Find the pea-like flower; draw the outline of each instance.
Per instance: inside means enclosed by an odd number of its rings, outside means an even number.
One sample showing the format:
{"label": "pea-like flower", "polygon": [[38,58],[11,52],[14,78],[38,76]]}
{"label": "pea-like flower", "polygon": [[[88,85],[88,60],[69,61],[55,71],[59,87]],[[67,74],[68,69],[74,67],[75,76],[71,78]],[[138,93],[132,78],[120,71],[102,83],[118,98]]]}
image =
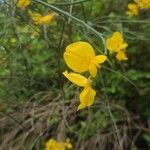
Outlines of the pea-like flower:
{"label": "pea-like flower", "polygon": [[30,11],[29,12],[29,13],[34,23],[38,25],[47,25],[52,22],[53,19],[55,15],[55,13],[50,13],[46,15],[43,15],[39,13],[34,13]]}
{"label": "pea-like flower", "polygon": [[71,44],[67,46],[64,55],[64,59],[68,67],[74,71],[78,73],[82,73],[88,71],[89,71],[92,77],[95,77],[97,73],[97,68],[98,68],[102,67],[100,65],[104,63],[106,61],[107,57],[108,56],[103,55],[99,55],[95,56],[95,52],[92,46],[87,42],[79,41],[81,42],[76,42]]}
{"label": "pea-like flower", "polygon": [[137,4],[133,3],[129,3],[128,6],[128,11],[126,13],[129,17],[136,16],[139,14],[139,6]]}
{"label": "pea-like flower", "polygon": [[50,139],[46,142],[45,146],[45,150],[67,150],[72,149],[73,146],[72,145],[68,139],[66,142],[61,142],[57,141],[54,139]]}
{"label": "pea-like flower", "polygon": [[25,8],[26,7],[30,4],[30,0],[18,0],[17,5],[17,7],[21,8]]}
{"label": "pea-like flower", "polygon": [[79,110],[92,105],[94,102],[95,97],[96,93],[95,90],[92,89],[91,85],[91,81],[90,79],[83,76],[79,74],[75,73],[69,73],[66,71],[64,72],[63,73],[63,74],[68,80],[77,85],[84,88],[82,92],[81,91],[79,98],[80,96],[80,105],[79,105],[77,110]]}
{"label": "pea-like flower", "polygon": [[125,50],[127,46],[128,46],[126,42],[125,43],[122,35],[120,32],[114,32],[113,35],[106,40],[106,45],[107,49],[111,52],[109,53],[117,53],[116,58],[116,59],[120,61],[125,60],[127,60],[128,59],[125,52],[127,50]]}
{"label": "pea-like flower", "polygon": [[141,9],[150,9],[150,0],[134,0],[138,5],[140,8]]}

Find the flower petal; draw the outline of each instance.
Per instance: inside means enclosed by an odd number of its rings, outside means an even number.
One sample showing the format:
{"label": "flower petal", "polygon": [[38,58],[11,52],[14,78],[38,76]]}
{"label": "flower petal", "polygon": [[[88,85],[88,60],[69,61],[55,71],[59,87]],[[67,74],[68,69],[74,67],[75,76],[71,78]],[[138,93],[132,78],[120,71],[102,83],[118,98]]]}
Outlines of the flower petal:
{"label": "flower petal", "polygon": [[120,61],[127,60],[128,59],[124,51],[119,51],[116,56],[116,59]]}
{"label": "flower petal", "polygon": [[116,48],[115,40],[112,38],[108,38],[106,41],[106,47],[110,52],[114,52],[114,51]]}
{"label": "flower petal", "polygon": [[107,59],[107,56],[103,55],[98,55],[94,57],[94,63],[96,64],[100,64],[104,63]]}
{"label": "flower petal", "polygon": [[126,43],[124,43],[120,45],[115,51],[115,52],[119,52],[121,50],[127,49],[125,48],[129,45]]}
{"label": "flower petal", "polygon": [[129,3],[128,6],[128,8],[127,15],[132,16],[137,16],[139,13],[139,6],[137,4],[133,3]]}
{"label": "flower petal", "polygon": [[74,71],[80,73],[84,72],[88,70],[89,60],[85,58],[82,58],[71,53],[69,53],[65,52],[64,54],[64,58],[66,63],[68,67],[72,69]]}
{"label": "flower petal", "polygon": [[77,85],[83,87],[87,86],[89,82],[87,78],[79,74],[75,73],[69,73],[66,71],[64,72],[63,73],[63,74],[68,80]]}
{"label": "flower petal", "polygon": [[68,45],[64,54],[64,59],[68,67],[74,71],[77,72],[81,73],[87,71],[88,69],[88,67],[90,63],[91,59],[95,57],[95,53],[93,48],[92,47],[89,43],[80,41],[81,42],[76,42],[69,45]]}
{"label": "flower petal", "polygon": [[29,5],[30,4],[30,0],[19,0],[17,4],[17,7],[22,8],[23,8]]}
{"label": "flower petal", "polygon": [[91,64],[89,67],[89,71],[92,77],[95,77],[97,74],[97,69],[95,64]]}
{"label": "flower petal", "polygon": [[106,40],[106,45],[107,49],[111,52],[114,52],[122,43],[123,45],[123,37],[121,33],[119,32],[114,32],[112,36]]}
{"label": "flower petal", "polygon": [[121,33],[119,32],[115,32],[113,35],[113,37],[117,43],[115,44],[119,45],[123,44],[123,37]]}
{"label": "flower petal", "polygon": [[53,19],[55,15],[55,13],[51,13],[47,15],[46,15],[41,18],[41,24],[48,25]]}
{"label": "flower petal", "polygon": [[95,97],[96,93],[95,90],[94,90],[90,87],[88,88],[84,88],[84,89],[80,94],[80,102],[81,102],[79,106],[78,105],[78,110],[79,110],[92,105],[94,102]]}

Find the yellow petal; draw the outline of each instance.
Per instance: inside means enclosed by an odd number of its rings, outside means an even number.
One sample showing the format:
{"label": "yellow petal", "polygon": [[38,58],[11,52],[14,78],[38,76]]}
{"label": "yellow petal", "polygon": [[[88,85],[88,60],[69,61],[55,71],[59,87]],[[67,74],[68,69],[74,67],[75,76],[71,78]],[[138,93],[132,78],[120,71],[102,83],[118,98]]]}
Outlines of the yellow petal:
{"label": "yellow petal", "polygon": [[80,94],[80,105],[78,106],[78,110],[79,110],[92,105],[94,102],[95,96],[96,94],[95,89],[94,91],[91,87],[89,88],[84,88],[84,89]]}
{"label": "yellow petal", "polygon": [[51,13],[47,15],[43,16],[39,13],[33,13],[32,11],[28,11],[28,12],[35,24],[42,25],[48,25],[53,19],[55,15],[55,13]]}
{"label": "yellow petal", "polygon": [[23,8],[29,5],[30,4],[30,0],[18,0],[17,7],[22,8]]}
{"label": "yellow petal", "polygon": [[84,72],[88,70],[89,62],[90,64],[89,59],[83,58],[82,60],[82,58],[71,53],[69,53],[65,52],[64,55],[64,59],[68,67],[72,69],[74,71],[80,73]]}
{"label": "yellow petal", "polygon": [[91,64],[89,67],[89,71],[92,77],[95,77],[97,74],[97,69],[95,64]]}
{"label": "yellow petal", "polygon": [[110,37],[110,39],[109,37],[106,41],[106,47],[110,52],[114,52],[114,51],[116,48],[116,43],[114,39]]}
{"label": "yellow petal", "polygon": [[135,0],[135,1],[138,5],[140,8],[141,9],[149,9],[150,7],[150,0]]}
{"label": "yellow petal", "polygon": [[114,39],[110,37],[110,39],[109,37],[106,41],[106,47],[110,52],[114,52],[114,51],[116,47],[116,45]]}
{"label": "yellow petal", "polygon": [[55,15],[54,13],[49,13],[51,14],[46,15],[41,18],[41,24],[48,25],[53,19]]}
{"label": "yellow petal", "polygon": [[137,4],[133,3],[129,3],[128,6],[129,12],[128,10],[128,15],[131,16],[135,16],[139,14],[139,6]]}
{"label": "yellow petal", "polygon": [[123,37],[121,33],[120,32],[115,32],[113,35],[113,37],[116,41],[118,46],[119,45],[123,44]]}
{"label": "yellow petal", "polygon": [[89,67],[89,65],[91,61],[91,58],[92,60],[95,56],[95,53],[93,48],[92,47],[89,43],[80,41],[81,42],[76,42],[71,44],[66,47],[66,50],[64,54],[64,59],[68,67],[74,71],[77,72],[81,73],[87,71]]}
{"label": "yellow petal", "polygon": [[114,32],[112,36],[106,40],[106,45],[107,49],[111,52],[114,52],[122,43],[123,45],[123,37],[120,32]]}
{"label": "yellow petal", "polygon": [[94,57],[94,63],[96,64],[100,64],[104,63],[107,59],[107,56],[103,55],[98,55]]}
{"label": "yellow petal", "polygon": [[125,48],[129,45],[126,43],[124,43],[120,45],[115,51],[115,52],[119,52],[121,50],[127,49]]}
{"label": "yellow petal", "polygon": [[58,150],[58,142],[57,141],[53,139],[49,139],[46,143],[45,146],[45,150],[48,150],[57,148]]}
{"label": "yellow petal", "polygon": [[73,145],[71,143],[69,138],[67,138],[65,144],[64,142],[65,148],[70,149],[74,148],[73,147]]}
{"label": "yellow petal", "polygon": [[124,51],[121,51],[117,53],[116,58],[116,59],[120,61],[127,60],[128,59]]}
{"label": "yellow petal", "polygon": [[88,79],[81,75],[76,73],[69,73],[66,71],[62,73],[64,74],[63,75],[70,81],[75,84],[79,86],[84,87],[88,86],[89,82]]}

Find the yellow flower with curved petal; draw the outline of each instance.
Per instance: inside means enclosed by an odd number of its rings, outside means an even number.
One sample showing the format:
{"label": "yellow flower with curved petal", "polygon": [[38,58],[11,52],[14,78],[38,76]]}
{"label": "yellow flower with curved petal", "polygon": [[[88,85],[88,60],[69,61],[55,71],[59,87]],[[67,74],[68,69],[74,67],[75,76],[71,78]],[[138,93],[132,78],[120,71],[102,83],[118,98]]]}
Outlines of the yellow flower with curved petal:
{"label": "yellow flower with curved petal", "polygon": [[111,52],[110,53],[116,52],[114,53],[118,53],[116,55],[117,60],[121,61],[122,60],[127,60],[127,55],[126,57],[125,50],[127,46],[128,46],[126,42],[125,44],[122,34],[119,32],[114,32],[112,36],[106,40],[106,45],[107,49]]}
{"label": "yellow flower with curved petal", "polygon": [[64,74],[63,75],[70,81],[75,84],[79,86],[84,87],[83,91],[80,94],[80,105],[79,105],[77,110],[79,110],[92,105],[94,101],[96,93],[95,90],[94,91],[91,87],[91,80],[79,74],[75,73],[69,73],[66,71],[62,73]]}
{"label": "yellow flower with curved petal", "polygon": [[129,3],[128,6],[128,12],[127,10],[126,14],[131,17],[133,16],[137,16],[139,13],[139,6],[137,4],[133,3]]}
{"label": "yellow flower with curved petal", "polygon": [[96,93],[95,90],[94,90],[90,87],[88,88],[84,88],[82,92],[80,94],[80,105],[79,105],[77,110],[79,110],[92,105],[94,102],[95,97]]}
{"label": "yellow flower with curved petal", "polygon": [[45,148],[45,150],[54,150],[52,149],[57,150],[58,150],[58,146],[57,141],[53,139],[49,139],[47,143],[46,141]]}
{"label": "yellow flower with curved petal", "polygon": [[17,7],[22,8],[24,8],[30,4],[30,0],[18,0],[17,5]]}
{"label": "yellow flower with curved petal", "polygon": [[81,73],[88,71],[89,71],[92,77],[95,77],[97,73],[97,67],[100,67],[100,64],[104,63],[106,61],[107,57],[108,56],[103,55],[99,55],[95,56],[95,53],[93,47],[87,42],[79,41],[81,42],[76,42],[71,44],[67,46],[64,55],[64,59],[66,63],[69,68],[76,72]]}
{"label": "yellow flower with curved petal", "polygon": [[66,72],[63,72],[63,74],[68,80],[77,85],[83,87],[89,87],[90,85],[90,83],[91,81],[85,77],[79,74],[75,73],[68,73],[68,71],[64,71]]}
{"label": "yellow flower with curved petal", "polygon": [[55,13],[50,13],[44,16],[39,13],[34,13],[30,11],[28,11],[34,23],[38,25],[47,25],[52,22],[53,19],[55,15]]}
{"label": "yellow flower with curved petal", "polygon": [[150,0],[133,0],[139,5],[140,9],[150,9]]}
{"label": "yellow flower with curved petal", "polygon": [[55,15],[55,13],[49,13],[49,14],[42,17],[41,20],[41,24],[47,25],[52,22],[53,19]]}
{"label": "yellow flower with curved petal", "polygon": [[112,53],[113,52],[117,52],[121,50],[126,48],[128,46],[126,42],[125,44],[122,34],[119,32],[114,32],[112,36],[106,40],[106,46],[108,50]]}
{"label": "yellow flower with curved petal", "polygon": [[72,145],[70,142],[71,141],[61,142],[57,141],[53,139],[49,139],[46,143],[45,146],[45,150],[65,150],[72,149],[73,146]]}

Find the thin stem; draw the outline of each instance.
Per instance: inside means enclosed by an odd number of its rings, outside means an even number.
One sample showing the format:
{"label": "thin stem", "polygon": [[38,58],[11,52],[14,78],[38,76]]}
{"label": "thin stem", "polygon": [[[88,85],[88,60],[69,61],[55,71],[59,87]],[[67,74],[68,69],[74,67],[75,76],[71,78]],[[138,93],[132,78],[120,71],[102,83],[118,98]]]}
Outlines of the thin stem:
{"label": "thin stem", "polygon": [[58,3],[52,3],[52,5],[59,6],[65,6],[70,5],[74,5],[86,2],[91,1],[89,0],[82,0],[78,1],[72,2]]}
{"label": "thin stem", "polygon": [[57,7],[47,3],[40,0],[34,0],[34,2],[37,2],[48,7],[54,11],[62,15],[66,16],[79,23],[86,27],[88,31],[89,30],[92,31],[96,36],[102,40],[104,47],[104,54],[107,54],[107,51],[105,47],[105,40],[102,35],[101,33],[100,33],[88,24],[86,23],[82,20],[80,20],[80,19],[73,16],[69,13]]}
{"label": "thin stem", "polygon": [[135,83],[130,80],[124,75],[110,68],[103,65],[102,67],[105,69],[106,69],[117,74],[122,77],[132,85],[135,87],[138,92],[140,92],[140,90],[135,84]]}

